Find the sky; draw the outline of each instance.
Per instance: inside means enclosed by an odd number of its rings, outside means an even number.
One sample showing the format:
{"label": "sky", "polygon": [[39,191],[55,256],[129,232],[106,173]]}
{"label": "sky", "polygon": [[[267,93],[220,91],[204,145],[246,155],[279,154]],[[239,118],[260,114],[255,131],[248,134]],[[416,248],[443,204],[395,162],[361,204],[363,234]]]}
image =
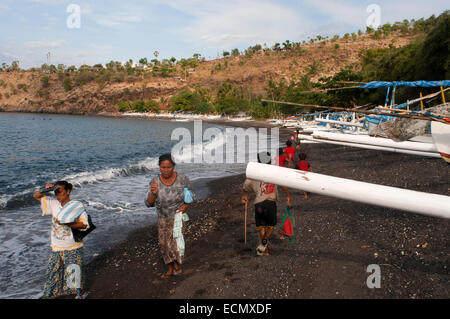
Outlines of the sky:
{"label": "sky", "polygon": [[[50,64],[74,65],[106,63],[112,60],[117,61],[138,60],[146,56],[148,60],[155,59],[154,52],[158,52],[158,59],[188,58],[197,53],[209,60],[217,58],[225,51],[230,51],[235,48],[242,50],[257,44],[270,46],[286,41],[296,42],[319,36],[334,36],[366,29],[368,21],[377,21],[382,24],[414,19],[427,18],[433,14],[438,15],[450,7],[448,0],[395,0],[371,0],[367,1],[345,0],[340,1],[324,0],[232,0],[225,1],[199,0],[133,0],[123,1],[53,0],[0,0],[0,63],[18,60],[21,68],[39,67],[47,61],[47,53],[50,52]],[[377,10],[370,9],[373,4],[377,5]]]}

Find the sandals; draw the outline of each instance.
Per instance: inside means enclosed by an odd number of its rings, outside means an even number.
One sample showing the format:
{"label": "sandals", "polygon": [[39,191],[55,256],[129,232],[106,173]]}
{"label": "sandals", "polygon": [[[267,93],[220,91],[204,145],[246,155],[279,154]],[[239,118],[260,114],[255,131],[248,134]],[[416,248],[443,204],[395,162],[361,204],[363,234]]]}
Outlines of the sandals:
{"label": "sandals", "polygon": [[259,244],[256,250],[256,254],[259,256],[265,255],[264,254],[264,253],[268,245],[268,239],[264,238],[265,239],[262,239],[260,246]]}
{"label": "sandals", "polygon": [[87,291],[83,293],[84,294],[78,295],[74,298],[76,299],[86,299],[88,297],[89,293]]}
{"label": "sandals", "polygon": [[183,273],[181,269],[177,270],[179,271],[175,271],[175,269],[172,275],[178,277],[176,276],[181,276]]}

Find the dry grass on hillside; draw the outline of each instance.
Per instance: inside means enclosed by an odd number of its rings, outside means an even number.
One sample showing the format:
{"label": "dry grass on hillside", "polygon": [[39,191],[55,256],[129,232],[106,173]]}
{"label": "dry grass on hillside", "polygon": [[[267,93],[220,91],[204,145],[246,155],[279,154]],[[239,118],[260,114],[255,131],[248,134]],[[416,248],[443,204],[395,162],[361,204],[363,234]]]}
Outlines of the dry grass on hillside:
{"label": "dry grass on hillside", "polygon": [[134,81],[104,83],[90,82],[81,86],[75,86],[69,91],[65,91],[61,80],[57,74],[49,74],[49,88],[43,88],[40,79],[47,74],[27,72],[0,73],[0,80],[4,85],[0,87],[0,110],[11,111],[23,111],[69,113],[76,113],[83,114],[90,113],[117,112],[117,102],[121,100],[153,99],[159,102],[162,97],[165,101],[183,88],[201,85],[214,89],[228,79],[235,84],[247,87],[255,94],[263,93],[268,80],[279,81],[283,79],[287,81],[299,79],[313,63],[318,67],[313,80],[326,76],[332,76],[348,65],[354,65],[357,70],[360,66],[360,51],[376,47],[384,48],[392,45],[396,47],[407,45],[414,38],[397,33],[380,39],[374,39],[368,35],[358,36],[356,40],[349,39],[329,40],[318,43],[303,45],[300,50],[279,51],[263,50],[249,57],[243,55],[236,57],[229,57],[200,63],[193,73],[189,74],[186,81],[181,81],[171,78],[144,78],[134,77]]}

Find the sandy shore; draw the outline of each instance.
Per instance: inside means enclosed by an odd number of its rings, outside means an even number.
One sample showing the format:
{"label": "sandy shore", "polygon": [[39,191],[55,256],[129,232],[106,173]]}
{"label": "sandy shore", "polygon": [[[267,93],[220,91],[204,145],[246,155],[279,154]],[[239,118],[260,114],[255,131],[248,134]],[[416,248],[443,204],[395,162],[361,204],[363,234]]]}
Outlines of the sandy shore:
{"label": "sandy shore", "polygon": [[[239,175],[209,181],[209,196],[193,204],[188,211],[191,219],[186,225],[186,256],[183,266],[183,275],[163,280],[159,276],[165,269],[158,247],[156,227],[152,226],[137,230],[130,234],[127,240],[93,260],[86,266],[90,298],[327,298],[450,298],[449,245],[450,220],[446,220],[312,194],[309,199],[303,199],[299,191],[292,191],[292,211],[296,220],[296,243],[291,245],[274,233],[271,243],[271,256],[258,258],[254,252],[259,239],[255,230],[253,204],[249,208],[247,244],[244,244],[244,206],[240,203],[241,189],[245,176]],[[443,160],[324,144],[305,144],[303,148],[315,172],[367,182],[439,194],[450,195],[449,182],[449,166]],[[369,289],[366,284],[368,275],[367,267],[372,264],[380,265],[381,272],[381,288]],[[280,224],[285,203],[285,196],[283,191],[278,206],[278,220]],[[281,129],[281,141],[285,140],[289,131]],[[243,122],[234,123],[244,128]],[[250,127],[256,124],[247,122]]]}

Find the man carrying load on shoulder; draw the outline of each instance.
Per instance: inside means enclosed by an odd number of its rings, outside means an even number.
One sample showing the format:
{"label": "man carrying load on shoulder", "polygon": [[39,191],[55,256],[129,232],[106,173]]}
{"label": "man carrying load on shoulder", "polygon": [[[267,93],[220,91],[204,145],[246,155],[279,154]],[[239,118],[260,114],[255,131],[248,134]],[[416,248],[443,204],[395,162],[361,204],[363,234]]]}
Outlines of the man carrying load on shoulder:
{"label": "man carrying load on shoulder", "polygon": [[[257,255],[269,256],[268,243],[269,245],[269,239],[272,234],[277,223],[277,208],[276,203],[278,199],[278,194],[277,185],[269,184],[262,182],[249,179],[246,179],[243,186],[242,203],[248,203],[247,192],[253,192],[256,196],[254,201],[255,209],[255,222],[257,231],[259,231],[261,242],[257,249]],[[270,164],[271,160],[269,151],[262,154],[258,154],[258,163]],[[291,206],[289,190],[285,187],[282,187],[286,194],[287,198],[286,205]]]}

